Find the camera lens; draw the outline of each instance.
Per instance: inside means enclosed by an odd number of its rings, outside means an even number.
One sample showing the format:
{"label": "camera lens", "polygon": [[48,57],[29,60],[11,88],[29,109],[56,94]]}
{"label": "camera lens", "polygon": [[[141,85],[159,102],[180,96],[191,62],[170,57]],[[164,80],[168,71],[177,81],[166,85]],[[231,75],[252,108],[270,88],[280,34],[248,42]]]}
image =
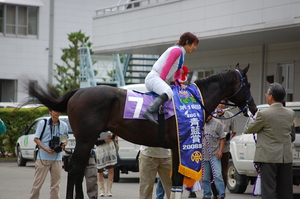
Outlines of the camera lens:
{"label": "camera lens", "polygon": [[60,146],[56,146],[54,149],[55,152],[58,153],[62,151],[62,147]]}

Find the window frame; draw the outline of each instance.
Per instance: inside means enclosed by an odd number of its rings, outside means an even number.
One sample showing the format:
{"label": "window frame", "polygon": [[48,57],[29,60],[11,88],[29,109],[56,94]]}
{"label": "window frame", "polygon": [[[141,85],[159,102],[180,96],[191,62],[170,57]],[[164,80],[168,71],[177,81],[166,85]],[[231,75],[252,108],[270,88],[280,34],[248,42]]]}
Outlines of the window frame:
{"label": "window frame", "polygon": [[[38,6],[34,6],[18,5],[1,3],[0,2],[0,6],[3,6],[3,16],[0,16],[0,19],[2,19],[2,30],[0,30],[0,34],[3,36],[10,37],[29,38],[38,38],[39,34],[39,8]],[[28,33],[30,32],[29,28],[31,28],[29,14],[31,8],[32,8],[36,9],[35,18],[36,22],[35,27],[36,25],[34,32],[37,34],[32,34]],[[7,21],[8,20],[7,13],[7,6],[9,6],[13,7],[15,11],[14,15],[15,20],[14,24],[8,24]],[[19,8],[22,8],[20,7],[25,8],[25,16],[26,14],[25,24],[19,24],[19,22],[18,18],[20,14]],[[7,26],[10,25],[14,28],[14,33],[8,33],[7,30]],[[19,31],[19,28],[25,28],[26,30],[25,34],[21,34],[22,31]]]}
{"label": "window frame", "polygon": [[228,66],[223,66],[221,67],[206,68],[195,70],[193,71],[192,76],[190,82],[194,82],[195,80],[200,79],[206,78],[210,76],[226,70],[228,70],[232,67]]}

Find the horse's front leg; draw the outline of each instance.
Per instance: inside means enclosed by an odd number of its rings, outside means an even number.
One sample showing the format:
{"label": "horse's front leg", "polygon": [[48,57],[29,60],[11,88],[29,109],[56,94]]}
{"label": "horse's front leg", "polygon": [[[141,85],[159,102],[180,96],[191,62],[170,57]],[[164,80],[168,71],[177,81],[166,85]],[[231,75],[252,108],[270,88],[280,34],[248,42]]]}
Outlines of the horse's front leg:
{"label": "horse's front leg", "polygon": [[183,175],[178,172],[179,162],[179,158],[178,149],[174,149],[173,151],[172,149],[172,162],[173,160],[172,169],[172,187],[170,199],[182,199],[183,187]]}

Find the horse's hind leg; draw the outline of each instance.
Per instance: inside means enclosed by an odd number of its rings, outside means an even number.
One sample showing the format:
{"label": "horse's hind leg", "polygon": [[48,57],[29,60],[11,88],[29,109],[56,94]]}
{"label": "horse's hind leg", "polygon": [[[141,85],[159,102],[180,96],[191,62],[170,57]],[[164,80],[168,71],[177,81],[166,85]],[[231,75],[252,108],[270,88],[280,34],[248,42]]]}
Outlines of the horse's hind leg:
{"label": "horse's hind leg", "polygon": [[76,186],[76,199],[78,198],[78,199],[82,197],[83,198],[82,187],[83,186],[78,184],[81,183],[82,185],[82,182],[84,174],[84,170],[88,161],[90,155],[91,145],[88,143],[82,143],[78,140],[76,140],[76,145],[75,150],[70,161],[69,166],[68,177],[66,198],[69,199],[73,199],[74,187],[75,184]]}
{"label": "horse's hind leg", "polygon": [[[76,177],[76,175],[72,175],[73,171],[72,173],[70,170],[69,168],[67,180],[67,184],[66,199],[73,199],[74,188]],[[71,167],[71,161],[70,159],[69,167]]]}
{"label": "horse's hind leg", "polygon": [[178,172],[179,162],[179,158],[178,149],[173,149],[172,152],[172,158],[173,162],[172,167],[172,187],[170,199],[180,199],[182,198],[183,186],[183,175]]}
{"label": "horse's hind leg", "polygon": [[[80,164],[78,161],[74,161],[74,153],[70,162],[70,168],[68,172],[67,189],[66,199],[73,199],[74,189],[74,185],[76,188],[76,199],[79,199],[84,198],[82,188],[82,184],[84,173],[84,164]],[[81,161],[84,162],[86,161]]]}
{"label": "horse's hind leg", "polygon": [[76,181],[75,184],[75,199],[84,199],[84,197],[82,185],[84,175],[80,176],[78,176]]}

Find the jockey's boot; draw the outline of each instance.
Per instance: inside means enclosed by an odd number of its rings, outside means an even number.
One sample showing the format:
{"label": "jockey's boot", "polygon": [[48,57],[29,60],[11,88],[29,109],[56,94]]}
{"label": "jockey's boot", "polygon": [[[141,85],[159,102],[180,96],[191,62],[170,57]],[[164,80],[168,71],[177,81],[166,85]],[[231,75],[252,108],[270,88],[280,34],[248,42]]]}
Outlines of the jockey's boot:
{"label": "jockey's boot", "polygon": [[158,124],[158,122],[154,119],[153,114],[154,113],[158,112],[159,108],[164,102],[168,100],[168,98],[167,93],[166,95],[165,93],[161,95],[154,100],[154,101],[147,109],[142,115],[143,115],[143,117],[156,124]]}

